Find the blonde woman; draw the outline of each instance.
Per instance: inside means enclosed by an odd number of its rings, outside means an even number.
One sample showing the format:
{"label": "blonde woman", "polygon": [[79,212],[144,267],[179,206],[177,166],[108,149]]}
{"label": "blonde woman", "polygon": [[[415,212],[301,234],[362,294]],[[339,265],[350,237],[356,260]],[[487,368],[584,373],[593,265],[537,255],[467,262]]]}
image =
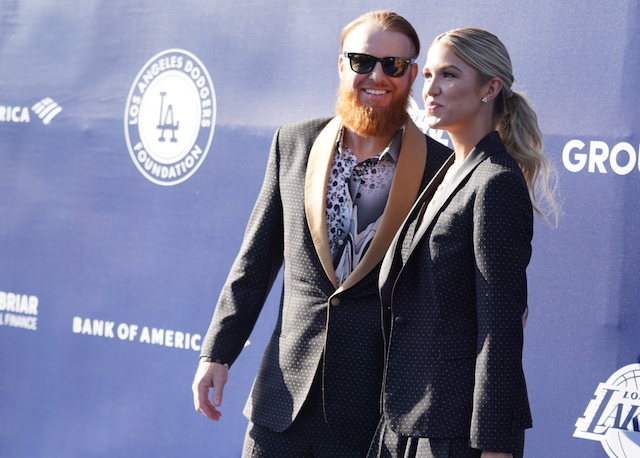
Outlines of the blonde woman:
{"label": "blonde woman", "polygon": [[529,404],[522,366],[523,328],[527,310],[526,269],[530,259],[534,209],[543,216],[534,192],[539,181],[549,204],[556,208],[548,183],[550,168],[542,152],[542,139],[535,114],[524,96],[512,90],[513,76],[508,52],[497,37],[477,28],[454,29],[437,37],[430,47],[423,75],[425,79],[423,95],[429,127],[448,131],[455,151],[417,201],[387,253],[381,269],[380,285],[387,350],[383,399],[383,417],[370,452],[371,457],[506,458],[523,456],[524,430],[532,426]]}

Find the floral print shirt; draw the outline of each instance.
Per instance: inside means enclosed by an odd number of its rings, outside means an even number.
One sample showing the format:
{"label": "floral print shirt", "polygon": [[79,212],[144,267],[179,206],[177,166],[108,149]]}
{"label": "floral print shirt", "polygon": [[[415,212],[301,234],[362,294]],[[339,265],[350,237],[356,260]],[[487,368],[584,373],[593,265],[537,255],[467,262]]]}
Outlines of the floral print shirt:
{"label": "floral print shirt", "polygon": [[399,130],[385,149],[380,154],[359,163],[349,148],[342,141],[344,126],[337,142],[327,188],[326,210],[327,224],[331,251],[339,286],[348,277],[365,253],[378,228],[388,197],[395,171],[404,129]]}

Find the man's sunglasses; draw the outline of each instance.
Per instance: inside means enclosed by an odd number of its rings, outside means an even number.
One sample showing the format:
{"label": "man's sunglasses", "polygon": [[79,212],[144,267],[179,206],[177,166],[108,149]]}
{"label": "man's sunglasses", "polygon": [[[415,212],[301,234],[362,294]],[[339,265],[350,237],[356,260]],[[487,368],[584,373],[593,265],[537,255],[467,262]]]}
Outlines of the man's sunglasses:
{"label": "man's sunglasses", "polygon": [[374,68],[377,62],[381,62],[383,72],[390,77],[400,77],[404,75],[409,65],[415,64],[415,59],[410,59],[398,57],[387,57],[379,58],[367,54],[344,52],[343,56],[349,59],[350,63],[350,68],[355,72],[359,74],[366,74],[371,72]]}

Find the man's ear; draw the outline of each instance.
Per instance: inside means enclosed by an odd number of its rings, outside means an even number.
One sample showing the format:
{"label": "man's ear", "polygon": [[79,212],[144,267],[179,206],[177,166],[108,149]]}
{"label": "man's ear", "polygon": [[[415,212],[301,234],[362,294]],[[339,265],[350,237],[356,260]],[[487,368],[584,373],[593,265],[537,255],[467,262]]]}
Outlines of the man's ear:
{"label": "man's ear", "polygon": [[411,81],[410,82],[410,86],[412,86],[416,79],[419,72],[418,64],[416,63],[415,63],[411,65],[410,72],[410,77]]}
{"label": "man's ear", "polygon": [[345,65],[348,65],[345,58],[342,53],[339,55],[338,64],[338,70],[340,79],[342,80],[342,76],[345,70]]}

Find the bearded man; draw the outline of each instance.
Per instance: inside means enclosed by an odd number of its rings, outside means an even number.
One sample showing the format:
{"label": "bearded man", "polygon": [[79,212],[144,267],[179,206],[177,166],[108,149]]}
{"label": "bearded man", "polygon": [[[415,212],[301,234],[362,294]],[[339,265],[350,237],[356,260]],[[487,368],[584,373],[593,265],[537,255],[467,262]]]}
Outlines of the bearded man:
{"label": "bearded man", "polygon": [[317,457],[365,457],[380,417],[379,399],[384,360],[384,347],[377,282],[380,263],[392,239],[416,198],[452,151],[422,134],[406,114],[410,91],[418,71],[415,61],[421,47],[415,30],[405,18],[386,10],[366,13],[343,28],[338,66],[340,85],[335,118],[315,119],[281,127],[274,136],[263,186],[251,216],[241,248],[223,288],[204,342],[192,388],[196,410],[212,420],[220,420],[223,390],[229,376],[228,370],[242,349],[251,332],[279,270],[284,262],[283,289],[278,319],[244,412],[249,420],[242,457],[286,458]]}

